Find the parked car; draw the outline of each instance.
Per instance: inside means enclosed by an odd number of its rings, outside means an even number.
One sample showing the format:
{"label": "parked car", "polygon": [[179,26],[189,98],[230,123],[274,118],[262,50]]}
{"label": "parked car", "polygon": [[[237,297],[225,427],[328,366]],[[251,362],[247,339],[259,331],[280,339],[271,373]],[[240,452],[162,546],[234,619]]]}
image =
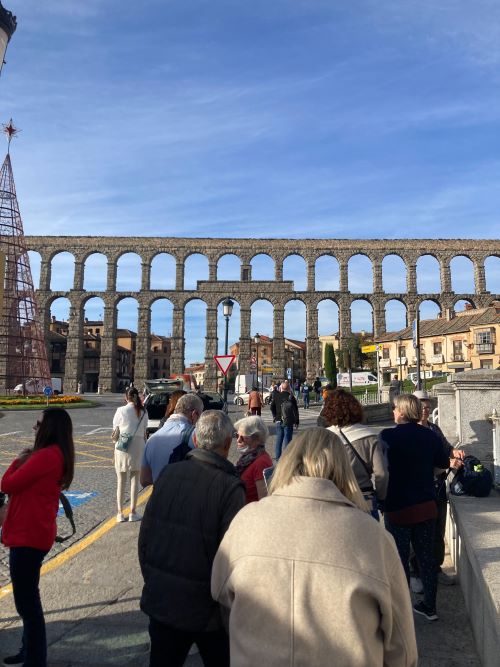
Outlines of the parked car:
{"label": "parked car", "polygon": [[[147,437],[158,430],[159,423],[165,414],[171,394],[180,388],[177,386],[173,386],[166,389],[156,390],[145,397],[144,404],[148,415],[147,432]],[[222,396],[217,392],[197,392],[204,404],[204,410],[221,410],[226,413],[228,410],[227,405]]]}
{"label": "parked car", "polygon": [[[234,398],[234,404],[241,406],[245,404],[248,404],[249,400],[249,392],[245,393],[236,394]],[[263,395],[263,399],[265,404],[269,404],[271,395],[269,388],[265,388],[261,390],[261,394]]]}

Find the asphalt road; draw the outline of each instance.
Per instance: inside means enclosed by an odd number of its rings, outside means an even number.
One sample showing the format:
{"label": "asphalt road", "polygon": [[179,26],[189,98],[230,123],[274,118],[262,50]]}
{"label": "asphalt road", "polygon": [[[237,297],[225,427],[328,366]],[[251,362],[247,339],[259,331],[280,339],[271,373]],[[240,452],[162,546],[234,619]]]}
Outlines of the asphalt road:
{"label": "asphalt road", "polygon": [[[93,408],[75,409],[69,411],[73,422],[76,457],[75,476],[70,490],[67,494],[72,502],[77,530],[76,535],[63,544],[54,546],[48,557],[52,557],[93,530],[102,522],[116,513],[116,480],[113,462],[113,445],[111,441],[112,421],[115,409],[123,404],[123,395],[95,396],[98,407]],[[33,446],[34,436],[33,427],[40,413],[36,411],[4,412],[0,422],[0,476],[22,449]],[[0,588],[8,581],[8,550],[0,545]],[[301,410],[301,427],[315,425],[319,408],[313,406],[308,410]],[[243,416],[246,408],[229,403],[229,416],[235,421]],[[60,535],[67,535],[70,531],[70,526],[64,516],[58,519]],[[274,431],[270,410],[266,405],[263,411],[263,417],[268,426],[273,437]],[[267,446],[270,452],[274,452],[274,439],[272,436]],[[234,461],[236,457],[235,444],[229,458]]]}

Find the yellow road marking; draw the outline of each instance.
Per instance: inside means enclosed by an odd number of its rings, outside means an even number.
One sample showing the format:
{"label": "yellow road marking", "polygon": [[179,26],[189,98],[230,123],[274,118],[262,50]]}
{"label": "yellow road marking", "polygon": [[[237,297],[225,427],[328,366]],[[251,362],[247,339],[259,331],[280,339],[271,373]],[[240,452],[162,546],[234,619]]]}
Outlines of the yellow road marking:
{"label": "yellow road marking", "polygon": [[[117,525],[115,517],[112,517],[94,531],[57,555],[42,566],[41,571],[42,576],[56,569],[94,543]],[[137,504],[139,506],[143,505],[150,497],[152,490],[152,485],[143,491],[139,496]],[[0,588],[0,601],[12,592],[12,585],[10,584]],[[123,511],[124,516],[128,516],[130,512],[130,507]]]}
{"label": "yellow road marking", "polygon": [[93,459],[109,461],[110,457],[108,456],[106,457],[88,452],[84,452],[77,450],[75,450],[75,454],[77,454],[81,456],[84,456],[89,457]]}

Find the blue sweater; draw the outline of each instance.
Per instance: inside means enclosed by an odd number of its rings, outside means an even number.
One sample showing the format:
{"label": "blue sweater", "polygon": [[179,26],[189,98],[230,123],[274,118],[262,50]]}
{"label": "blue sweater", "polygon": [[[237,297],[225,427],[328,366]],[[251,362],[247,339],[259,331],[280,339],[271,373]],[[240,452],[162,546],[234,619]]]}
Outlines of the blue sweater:
{"label": "blue sweater", "polygon": [[382,431],[381,438],[386,445],[389,475],[389,480],[385,506],[386,511],[397,511],[417,504],[436,499],[434,480],[434,468],[447,468],[449,464],[448,452],[444,450],[441,440],[432,430],[415,423],[406,423]]}

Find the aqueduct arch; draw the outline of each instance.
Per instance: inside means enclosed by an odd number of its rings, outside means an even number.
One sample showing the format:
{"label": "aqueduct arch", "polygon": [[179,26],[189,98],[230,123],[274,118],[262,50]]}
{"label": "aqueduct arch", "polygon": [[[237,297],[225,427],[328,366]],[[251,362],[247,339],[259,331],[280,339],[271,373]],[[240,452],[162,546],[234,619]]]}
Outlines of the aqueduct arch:
{"label": "aqueduct arch", "polygon": [[[307,370],[309,375],[317,375],[319,358],[318,321],[318,303],[328,298],[338,304],[341,340],[349,337],[351,330],[350,308],[353,301],[363,299],[372,305],[374,334],[379,335],[385,331],[385,303],[396,298],[406,306],[408,321],[414,319],[419,302],[430,299],[437,302],[443,312],[459,300],[467,300],[482,308],[500,296],[486,291],[484,262],[487,257],[500,255],[500,240],[404,240],[254,239],[207,239],[152,237],[27,237],[26,241],[27,249],[38,252],[41,257],[40,281],[38,299],[45,331],[50,319],[50,305],[55,298],[64,297],[70,301],[70,321],[67,346],[65,383],[69,391],[76,391],[79,379],[83,325],[83,305],[90,297],[100,297],[104,304],[104,331],[101,347],[100,383],[109,390],[114,390],[113,363],[117,322],[116,303],[127,296],[136,299],[139,304],[135,380],[138,385],[147,378],[149,363],[149,343],[152,303],[158,299],[168,299],[173,305],[171,371],[178,373],[184,369],[184,306],[191,299],[201,299],[206,305],[206,388],[215,387],[216,372],[213,356],[217,351],[217,306],[221,299],[228,296],[240,303],[240,366],[246,372],[251,348],[251,304],[258,299],[270,301],[273,307],[273,365],[285,371],[284,308],[287,301],[299,299],[306,304]],[[51,259],[60,252],[71,252],[75,258],[73,288],[65,293],[50,291]],[[138,254],[141,259],[141,289],[134,292],[116,291],[117,261],[126,253]],[[406,266],[406,293],[384,293],[382,281],[382,261],[388,255],[399,255]],[[440,264],[440,293],[417,294],[417,260],[423,255],[433,255]],[[351,293],[348,288],[348,261],[354,255],[366,255],[372,263],[372,279],[368,293]],[[458,294],[452,291],[450,262],[456,256],[466,256],[473,262],[475,294]],[[170,255],[175,259],[175,289],[165,290],[151,289],[151,263],[160,252]],[[105,255],[107,262],[106,290],[101,291],[83,290],[85,259],[93,253]],[[325,255],[333,257],[339,264],[339,291],[318,291],[314,290],[316,260]],[[186,259],[193,254],[201,254],[208,259],[208,280],[199,280],[195,290],[185,290],[184,272]],[[300,255],[306,262],[307,290],[297,291],[292,280],[283,280],[283,261],[290,255]],[[220,258],[230,254],[241,260],[240,280],[217,280],[217,266]],[[274,281],[254,280],[251,260],[260,253],[274,260]]]}

